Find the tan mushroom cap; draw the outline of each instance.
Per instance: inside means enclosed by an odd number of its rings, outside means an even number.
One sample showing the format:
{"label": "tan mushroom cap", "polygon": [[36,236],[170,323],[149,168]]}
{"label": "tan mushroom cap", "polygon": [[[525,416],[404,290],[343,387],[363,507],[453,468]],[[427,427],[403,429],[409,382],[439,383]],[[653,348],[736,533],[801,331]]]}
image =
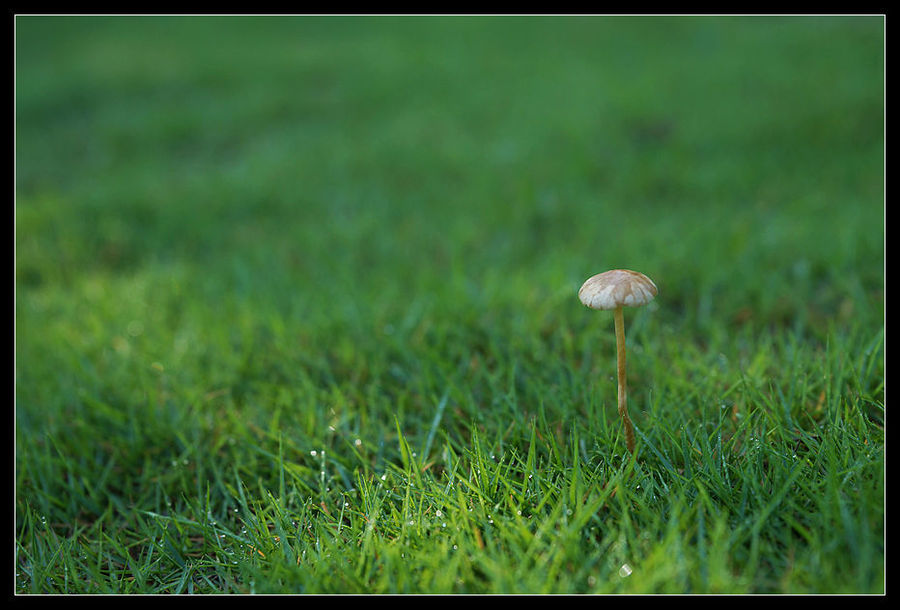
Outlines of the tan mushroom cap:
{"label": "tan mushroom cap", "polygon": [[602,310],[611,310],[623,306],[636,307],[641,306],[651,301],[658,293],[656,285],[645,274],[625,269],[616,269],[595,275],[586,280],[579,291],[579,298],[583,304],[590,308]]}

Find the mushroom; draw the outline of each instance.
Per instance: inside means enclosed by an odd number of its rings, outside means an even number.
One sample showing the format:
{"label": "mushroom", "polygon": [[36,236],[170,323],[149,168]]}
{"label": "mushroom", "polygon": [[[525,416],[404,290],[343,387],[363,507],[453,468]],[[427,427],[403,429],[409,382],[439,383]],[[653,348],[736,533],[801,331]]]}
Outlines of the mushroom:
{"label": "mushroom", "polygon": [[633,426],[627,412],[626,397],[625,347],[623,306],[638,307],[650,302],[658,293],[656,285],[645,275],[631,270],[617,269],[594,275],[585,281],[578,293],[580,301],[589,308],[603,310],[614,310],[614,316],[617,352],[618,394],[618,412],[624,423],[627,448],[633,454],[635,443]]}

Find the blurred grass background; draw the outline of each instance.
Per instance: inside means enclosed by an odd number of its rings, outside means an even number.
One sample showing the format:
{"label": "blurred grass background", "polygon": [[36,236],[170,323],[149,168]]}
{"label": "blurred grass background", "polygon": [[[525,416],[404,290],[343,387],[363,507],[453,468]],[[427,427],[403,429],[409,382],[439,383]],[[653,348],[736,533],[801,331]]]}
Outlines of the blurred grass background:
{"label": "blurred grass background", "polygon": [[[703,376],[711,361],[735,369],[752,369],[761,345],[775,344],[765,370],[782,369],[784,336],[820,350],[843,335],[869,341],[884,325],[884,20],[877,17],[458,17],[17,17],[15,268],[17,511],[27,504],[59,523],[96,520],[110,497],[120,508],[158,506],[161,492],[139,474],[196,454],[223,455],[254,430],[281,431],[296,447],[335,446],[342,434],[381,447],[375,460],[391,460],[398,418],[422,444],[437,398],[454,386],[452,413],[442,423],[449,437],[465,436],[473,419],[498,436],[542,403],[560,422],[583,416],[590,385],[611,363],[611,321],[580,306],[576,290],[589,275],[621,266],[645,272],[661,291],[652,307],[628,314],[629,338],[637,353],[666,352],[677,374]],[[187,488],[203,487],[203,461],[196,459]],[[521,389],[520,404],[497,396],[508,382]],[[74,486],[86,485],[85,502],[63,501]],[[634,387],[652,376],[635,358]],[[51,458],[52,448],[69,457],[63,469]],[[181,482],[161,493],[177,496]]]}

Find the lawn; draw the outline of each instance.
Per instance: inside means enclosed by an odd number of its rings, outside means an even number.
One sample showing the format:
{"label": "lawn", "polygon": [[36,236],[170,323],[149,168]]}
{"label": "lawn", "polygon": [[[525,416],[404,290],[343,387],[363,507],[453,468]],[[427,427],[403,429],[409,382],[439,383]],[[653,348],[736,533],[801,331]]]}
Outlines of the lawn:
{"label": "lawn", "polygon": [[[885,21],[872,17],[19,17],[15,18],[15,313],[14,463],[15,591],[19,593],[408,593],[412,594],[767,593],[883,593],[885,556],[884,375]],[[576,293],[588,276],[619,267],[645,272],[660,290],[650,305],[625,309],[629,409],[638,437],[630,455],[616,407],[616,347],[612,312],[584,308]]]}

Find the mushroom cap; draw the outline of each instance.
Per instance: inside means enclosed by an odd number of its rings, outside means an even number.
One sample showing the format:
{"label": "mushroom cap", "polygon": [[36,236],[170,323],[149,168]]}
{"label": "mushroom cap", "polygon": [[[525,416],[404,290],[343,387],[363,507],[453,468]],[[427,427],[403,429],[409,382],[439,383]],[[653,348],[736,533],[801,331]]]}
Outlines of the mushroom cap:
{"label": "mushroom cap", "polygon": [[644,274],[630,270],[622,269],[616,269],[595,275],[586,280],[579,290],[579,298],[583,304],[592,309],[609,310],[624,306],[636,307],[644,305],[653,299],[658,293],[656,285]]}

